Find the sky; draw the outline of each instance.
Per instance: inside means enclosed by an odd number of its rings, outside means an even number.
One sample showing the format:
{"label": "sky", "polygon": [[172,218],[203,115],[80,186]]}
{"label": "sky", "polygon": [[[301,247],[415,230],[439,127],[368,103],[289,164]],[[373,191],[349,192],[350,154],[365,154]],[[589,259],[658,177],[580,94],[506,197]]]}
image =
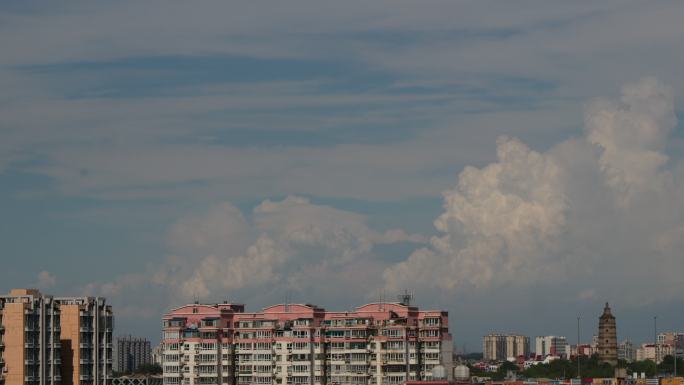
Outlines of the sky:
{"label": "sky", "polygon": [[661,330],[684,330],[684,132],[681,121],[684,90],[684,4],[680,1],[345,1],[231,2],[137,1],[29,2],[6,0],[0,8],[0,292],[28,285],[52,294],[105,296],[116,312],[116,332],[159,340],[162,313],[190,301],[246,303],[249,311],[285,301],[316,304],[331,310],[349,309],[410,290],[418,307],[449,310],[451,331],[460,350],[481,351],[481,336],[490,332],[566,335],[574,342],[577,316],[581,317],[583,341],[590,341],[605,302],[610,302],[618,321],[618,338],[650,342],[654,315]]}

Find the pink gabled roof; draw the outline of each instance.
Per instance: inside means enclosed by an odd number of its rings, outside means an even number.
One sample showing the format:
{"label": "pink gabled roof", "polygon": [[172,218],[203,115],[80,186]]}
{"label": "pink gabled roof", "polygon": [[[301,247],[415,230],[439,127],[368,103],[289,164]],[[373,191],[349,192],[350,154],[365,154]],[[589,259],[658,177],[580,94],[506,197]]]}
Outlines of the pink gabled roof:
{"label": "pink gabled roof", "polygon": [[[176,317],[182,317],[195,320],[209,317],[228,318],[236,321],[247,320],[279,320],[312,319],[317,320],[316,324],[322,320],[353,318],[372,319],[378,321],[388,320],[397,318],[410,320],[411,324],[418,319],[423,319],[427,317],[448,317],[447,311],[420,311],[417,307],[409,306],[399,303],[371,303],[360,306],[352,311],[329,311],[311,304],[277,304],[265,308],[260,312],[244,312],[244,305],[238,304],[189,304],[174,309],[164,315],[164,320]],[[449,321],[444,319],[445,323]]]}

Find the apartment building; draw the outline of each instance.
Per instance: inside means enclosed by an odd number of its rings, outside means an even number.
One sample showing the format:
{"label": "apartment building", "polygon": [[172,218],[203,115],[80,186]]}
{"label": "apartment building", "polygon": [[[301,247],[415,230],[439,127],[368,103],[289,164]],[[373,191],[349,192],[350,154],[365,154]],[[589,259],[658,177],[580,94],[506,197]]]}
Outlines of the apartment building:
{"label": "apartment building", "polygon": [[671,345],[661,345],[647,344],[643,344],[636,349],[636,361],[649,360],[654,361],[659,364],[665,356],[669,355],[673,355],[674,351],[674,347]]}
{"label": "apartment building", "polygon": [[162,366],[163,364],[163,345],[161,342],[160,344],[156,346],[152,349],[151,356],[152,363],[158,365]]}
{"label": "apartment building", "polygon": [[111,385],[113,356],[112,351],[113,314],[111,306],[107,305],[104,298],[90,297],[65,297],[54,299],[59,304],[61,315],[62,376],[63,385]]}
{"label": "apartment building", "polygon": [[530,340],[528,336],[518,335],[490,334],[483,337],[483,356],[485,360],[492,361],[503,361],[512,358],[516,358],[520,356],[529,357],[530,353]]}
{"label": "apartment building", "polygon": [[569,349],[566,337],[562,336],[537,336],[535,339],[535,354],[543,358],[549,356],[554,356],[563,357],[567,358],[569,353]]}
{"label": "apartment building", "polygon": [[402,384],[409,380],[429,380],[434,366],[444,366],[446,373],[452,374],[452,340],[448,328],[448,314],[444,311],[422,311],[415,307],[400,303],[371,303],[346,312],[332,312],[313,305],[295,304],[275,305],[254,313],[244,312],[244,305],[223,303],[214,305],[192,304],[174,309],[163,317],[164,385],[247,384],[306,384],[310,385],[345,384],[361,385]]}
{"label": "apartment building", "polygon": [[618,360],[623,360],[629,362],[633,362],[636,358],[636,349],[633,343],[629,340],[625,340],[618,345]]}
{"label": "apartment building", "polygon": [[58,304],[49,296],[42,295],[38,290],[28,289],[14,289],[8,295],[0,296],[0,385],[62,385],[60,369],[60,312]]}
{"label": "apartment building", "polygon": [[665,332],[657,334],[657,345],[670,345],[675,346],[681,351],[684,347],[684,333],[680,332]]}
{"label": "apartment building", "polygon": [[140,366],[152,363],[152,351],[150,341],[144,338],[135,338],[130,336],[116,338],[114,359],[115,357],[115,371],[121,373],[131,373],[138,369]]}

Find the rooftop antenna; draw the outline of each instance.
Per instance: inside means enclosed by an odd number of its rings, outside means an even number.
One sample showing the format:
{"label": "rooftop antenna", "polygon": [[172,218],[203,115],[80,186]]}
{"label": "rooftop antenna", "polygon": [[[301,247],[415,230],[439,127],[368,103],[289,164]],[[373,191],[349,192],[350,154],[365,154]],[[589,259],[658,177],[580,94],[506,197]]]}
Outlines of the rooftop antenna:
{"label": "rooftop antenna", "polygon": [[403,294],[398,295],[398,299],[399,299],[401,304],[406,306],[410,306],[411,302],[412,301],[414,297],[412,293],[411,293],[407,290],[405,290]]}

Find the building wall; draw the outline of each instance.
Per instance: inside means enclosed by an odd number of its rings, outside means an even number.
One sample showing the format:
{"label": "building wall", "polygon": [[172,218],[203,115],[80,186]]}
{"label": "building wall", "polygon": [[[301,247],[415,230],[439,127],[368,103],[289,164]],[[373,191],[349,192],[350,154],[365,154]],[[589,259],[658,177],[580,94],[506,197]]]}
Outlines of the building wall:
{"label": "building wall", "polygon": [[70,362],[72,366],[71,371],[65,369],[64,374],[70,376],[62,385],[111,385],[113,358],[112,350],[113,314],[110,306],[106,305],[104,298],[86,297],[65,297],[55,299],[63,311],[62,344],[63,348],[62,355],[63,361]]}
{"label": "building wall", "polygon": [[56,336],[59,329],[59,313],[51,297],[44,296],[36,290],[30,289],[14,289],[7,295],[0,296],[0,315],[1,321],[0,336],[3,346],[0,350],[0,385],[60,385],[59,367],[60,361],[54,357],[59,355],[59,345]]}
{"label": "building wall", "polygon": [[62,380],[64,385],[70,385],[79,384],[81,372],[80,369],[80,350],[79,345],[81,341],[80,336],[79,307],[76,305],[64,305],[60,307],[61,313],[61,327],[60,342],[62,347],[61,351],[62,359]]}
{"label": "building wall", "polygon": [[24,363],[25,357],[25,348],[24,329],[25,325],[24,318],[24,309],[29,307],[22,303],[10,303],[5,305],[3,312],[3,321],[6,326],[4,339],[5,347],[4,359],[7,370],[5,381],[5,385],[23,385],[25,376],[25,367]]}

